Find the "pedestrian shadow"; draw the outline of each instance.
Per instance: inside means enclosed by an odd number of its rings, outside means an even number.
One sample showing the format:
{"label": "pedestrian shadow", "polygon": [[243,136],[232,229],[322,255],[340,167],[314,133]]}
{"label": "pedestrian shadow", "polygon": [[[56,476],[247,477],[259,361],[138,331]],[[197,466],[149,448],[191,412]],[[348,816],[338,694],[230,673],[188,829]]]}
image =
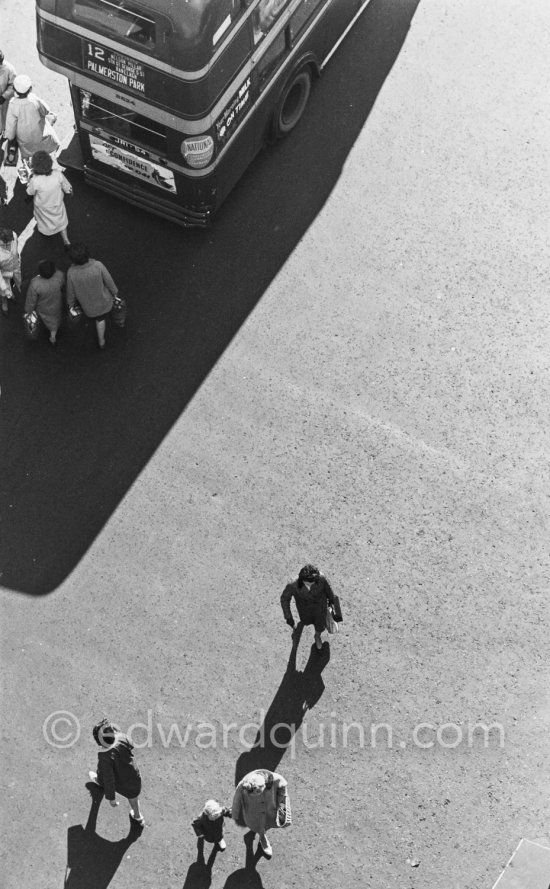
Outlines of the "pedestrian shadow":
{"label": "pedestrian shadow", "polygon": [[252,748],[240,755],[236,763],[235,785],[249,772],[259,768],[264,768],[275,771],[296,733],[300,727],[307,712],[315,706],[324,692],[325,686],[321,675],[330,660],[330,646],[326,641],[320,654],[313,643],[306,665],[302,671],[298,670],[296,664],[298,648],[303,630],[303,623],[299,622],[295,631],[290,655],[284,676],[254,740]]}
{"label": "pedestrian shadow", "polygon": [[217,847],[214,845],[206,861],[204,851],[204,841],[198,838],[197,845],[197,860],[190,865],[182,889],[209,889],[212,882],[212,869],[217,853]]}
{"label": "pedestrian shadow", "polygon": [[104,791],[95,786],[87,784],[93,799],[86,825],[74,825],[68,829],[68,845],[67,866],[64,884],[64,889],[107,889],[129,847],[141,836],[144,828],[130,821],[129,835],[116,842],[107,840],[96,833],[97,818]]}
{"label": "pedestrian shadow", "polygon": [[256,869],[258,861],[263,857],[261,851],[253,851],[254,832],[248,832],[244,837],[246,852],[245,865],[231,874],[227,879],[224,885],[223,889],[263,889],[263,883],[260,875]]}

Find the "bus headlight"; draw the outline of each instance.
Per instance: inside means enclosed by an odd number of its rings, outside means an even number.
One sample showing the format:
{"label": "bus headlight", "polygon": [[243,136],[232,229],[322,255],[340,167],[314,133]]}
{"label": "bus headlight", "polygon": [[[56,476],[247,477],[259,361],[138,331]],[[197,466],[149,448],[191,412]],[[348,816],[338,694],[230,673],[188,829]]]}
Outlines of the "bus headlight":
{"label": "bus headlight", "polygon": [[205,135],[194,138],[188,138],[184,140],[181,145],[181,151],[184,158],[190,167],[198,169],[207,166],[213,157],[214,151],[214,141],[211,136]]}

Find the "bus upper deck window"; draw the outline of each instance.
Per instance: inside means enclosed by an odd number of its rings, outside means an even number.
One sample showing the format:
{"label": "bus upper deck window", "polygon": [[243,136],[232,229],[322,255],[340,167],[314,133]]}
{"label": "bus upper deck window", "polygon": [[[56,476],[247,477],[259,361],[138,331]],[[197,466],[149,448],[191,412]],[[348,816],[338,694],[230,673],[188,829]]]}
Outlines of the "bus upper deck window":
{"label": "bus upper deck window", "polygon": [[74,0],[73,15],[77,21],[87,22],[114,35],[119,39],[126,40],[148,49],[153,49],[155,45],[155,20],[141,12],[134,6],[121,0]]}

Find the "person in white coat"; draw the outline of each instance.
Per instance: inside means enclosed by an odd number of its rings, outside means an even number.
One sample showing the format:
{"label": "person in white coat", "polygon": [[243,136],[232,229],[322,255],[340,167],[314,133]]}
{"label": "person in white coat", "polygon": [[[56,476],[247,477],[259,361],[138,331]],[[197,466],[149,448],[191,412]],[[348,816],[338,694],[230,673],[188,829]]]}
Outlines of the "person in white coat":
{"label": "person in white coat", "polygon": [[3,139],[5,124],[9,101],[14,95],[14,82],[16,75],[16,71],[13,65],[5,59],[4,52],[0,49],[0,140]]}
{"label": "person in white coat", "polygon": [[29,160],[35,152],[41,150],[52,153],[58,149],[60,144],[52,125],[57,118],[51,111],[48,105],[37,96],[31,93],[32,83],[28,75],[17,75],[13,82],[15,94],[10,100],[7,111],[5,127],[5,135],[9,143],[7,162],[15,163],[15,157],[18,147],[23,161]]}
{"label": "person in white coat", "polygon": [[60,169],[53,169],[52,157],[46,151],[37,151],[32,156],[32,173],[26,189],[28,195],[34,198],[34,214],[39,232],[44,235],[50,236],[60,233],[64,244],[68,248],[70,244],[67,232],[68,218],[64,200],[64,195],[73,195],[72,187]]}
{"label": "person in white coat", "polygon": [[13,287],[14,283],[20,290],[21,286],[21,263],[18,246],[18,241],[16,233],[7,227],[0,229],[0,303],[3,314],[8,314],[8,301],[14,299]]}

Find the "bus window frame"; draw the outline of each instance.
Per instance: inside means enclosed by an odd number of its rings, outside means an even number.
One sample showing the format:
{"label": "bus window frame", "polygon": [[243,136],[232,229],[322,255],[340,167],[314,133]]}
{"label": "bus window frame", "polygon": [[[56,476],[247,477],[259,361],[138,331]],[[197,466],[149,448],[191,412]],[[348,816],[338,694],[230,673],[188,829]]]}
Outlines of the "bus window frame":
{"label": "bus window frame", "polygon": [[[66,19],[69,23],[96,34],[96,42],[107,39],[119,47],[119,52],[136,52],[143,53],[147,59],[153,59],[162,60],[166,54],[163,49],[168,47],[168,38],[173,32],[173,26],[169,18],[162,13],[154,12],[155,18],[149,18],[140,11],[129,9],[125,9],[110,0],[95,0],[100,4],[112,7],[121,13],[125,13],[130,17],[139,18],[152,24],[154,31],[154,38],[151,45],[133,39],[125,34],[118,33],[108,27],[107,23],[77,14],[76,9],[78,4],[73,4],[71,16]],[[83,6],[87,0],[83,0]]]}
{"label": "bus window frame", "polygon": [[[103,132],[113,138],[121,140],[129,144],[134,144],[144,152],[154,154],[159,157],[167,157],[168,151],[168,138],[166,125],[143,114],[135,108],[119,105],[110,97],[78,87],[77,87],[80,106],[80,120],[83,127],[93,133],[99,133]],[[112,122],[113,117],[116,120],[125,121],[139,132],[137,136],[133,133],[127,135],[118,131]],[[135,121],[128,120],[124,117],[124,111],[128,115],[133,114],[161,128],[159,131]],[[162,146],[145,141],[145,137],[139,135],[140,131],[153,133],[162,142]],[[88,108],[93,107],[107,114],[107,118],[99,119],[88,116]],[[121,113],[117,114],[112,110],[101,106],[101,101],[108,103],[118,109]],[[84,99],[87,93],[89,100]],[[93,98],[97,102],[91,102]]]}

